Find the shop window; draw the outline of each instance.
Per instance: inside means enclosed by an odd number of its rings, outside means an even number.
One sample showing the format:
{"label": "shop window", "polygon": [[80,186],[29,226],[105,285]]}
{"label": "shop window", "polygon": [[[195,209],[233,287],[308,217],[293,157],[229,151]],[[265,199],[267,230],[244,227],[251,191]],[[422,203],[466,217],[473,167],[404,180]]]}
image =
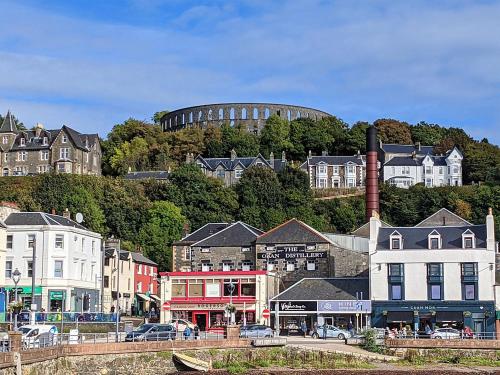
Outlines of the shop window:
{"label": "shop window", "polygon": [[307,263],[306,267],[307,271],[315,271],[316,269],[316,262],[313,260],[308,260]]}
{"label": "shop window", "polygon": [[172,297],[186,297],[186,285],[187,281],[185,280],[174,280],[172,283]]}
{"label": "shop window", "polygon": [[172,319],[181,319],[189,321],[192,321],[192,312],[190,311],[172,311]]}
{"label": "shop window", "polygon": [[222,327],[226,325],[226,323],[224,319],[224,312],[220,311],[211,311],[209,315],[210,317],[210,327]]}
{"label": "shop window", "polygon": [[226,297],[233,296],[233,297],[238,295],[238,288],[239,280],[231,279],[225,279],[224,282],[224,294],[222,294]]}
{"label": "shop window", "polygon": [[202,297],[203,293],[203,285],[202,280],[197,279],[195,280],[189,280],[188,291],[189,297]]}
{"label": "shop window", "polygon": [[218,280],[208,280],[207,279],[205,289],[206,287],[205,296],[206,297],[220,297],[221,293],[220,286],[220,281]]}
{"label": "shop window", "polygon": [[254,297],[256,296],[256,284],[254,279],[250,279],[246,280],[241,280],[241,296],[245,296]]}

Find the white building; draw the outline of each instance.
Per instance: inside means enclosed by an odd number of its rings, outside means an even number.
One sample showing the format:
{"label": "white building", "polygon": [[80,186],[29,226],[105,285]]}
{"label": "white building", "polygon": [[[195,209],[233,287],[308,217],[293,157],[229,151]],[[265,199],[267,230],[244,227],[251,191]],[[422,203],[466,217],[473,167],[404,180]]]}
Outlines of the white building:
{"label": "white building", "polygon": [[461,152],[455,147],[444,155],[435,155],[430,146],[381,144],[381,153],[382,171],[381,175],[384,181],[401,188],[407,188],[418,183],[424,183],[426,187],[445,186],[462,186],[462,164],[463,156]]}
{"label": "white building", "polygon": [[370,258],[370,297],[372,301],[373,325],[380,328],[409,326],[413,330],[422,330],[427,326],[450,326],[458,328],[469,326],[476,332],[488,332],[492,334],[495,330],[494,286],[495,282],[495,254],[494,221],[491,209],[486,218],[486,224],[474,225],[446,210],[441,210],[414,227],[382,227],[378,217],[371,217],[369,250]]}
{"label": "white building", "polygon": [[18,269],[21,273],[21,277],[18,287],[18,296],[28,308],[32,302],[33,253],[35,253],[35,302],[38,310],[55,311],[59,309],[75,311],[95,311],[100,309],[101,267],[101,235],[90,231],[67,217],[39,212],[20,212],[12,207],[7,217],[2,217],[7,228],[5,268],[5,285],[11,301],[14,297],[14,284],[11,277],[13,270]]}

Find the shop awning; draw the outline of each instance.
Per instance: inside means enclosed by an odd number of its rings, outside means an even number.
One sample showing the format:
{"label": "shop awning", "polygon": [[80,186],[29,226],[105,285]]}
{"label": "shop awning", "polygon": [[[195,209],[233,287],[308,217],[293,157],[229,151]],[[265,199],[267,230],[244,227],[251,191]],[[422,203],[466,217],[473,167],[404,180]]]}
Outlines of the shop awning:
{"label": "shop awning", "polygon": [[413,311],[388,311],[387,314],[387,320],[386,318],[387,323],[412,323],[413,321]]}
{"label": "shop awning", "polygon": [[436,312],[436,322],[462,322],[463,320],[463,312],[461,311],[447,311],[439,312],[440,311]]}
{"label": "shop awning", "polygon": [[136,296],[146,301],[151,301],[151,298],[144,294],[138,293],[137,292]]}
{"label": "shop awning", "polygon": [[157,301],[161,301],[161,300],[158,296],[154,294],[150,294],[149,297]]}

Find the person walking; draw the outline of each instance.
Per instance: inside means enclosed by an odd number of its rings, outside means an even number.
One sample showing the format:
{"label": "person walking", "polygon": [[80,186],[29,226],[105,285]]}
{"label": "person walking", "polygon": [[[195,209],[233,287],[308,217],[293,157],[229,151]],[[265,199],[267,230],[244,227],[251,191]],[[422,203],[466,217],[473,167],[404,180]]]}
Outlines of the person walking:
{"label": "person walking", "polygon": [[195,340],[198,340],[199,338],[199,328],[197,324],[196,323],[193,330],[194,332],[194,336]]}
{"label": "person walking", "polygon": [[304,319],[301,324],[301,329],[303,333],[303,337],[305,338],[307,334],[307,325]]}
{"label": "person walking", "polygon": [[191,334],[191,330],[187,325],[183,333],[184,335],[184,339],[187,340],[188,340]]}
{"label": "person walking", "polygon": [[348,331],[352,337],[353,335],[353,326],[352,321],[349,321],[348,325],[347,326]]}
{"label": "person walking", "polygon": [[323,324],[323,339],[326,340],[327,338],[327,330],[328,332],[327,325],[325,324]]}

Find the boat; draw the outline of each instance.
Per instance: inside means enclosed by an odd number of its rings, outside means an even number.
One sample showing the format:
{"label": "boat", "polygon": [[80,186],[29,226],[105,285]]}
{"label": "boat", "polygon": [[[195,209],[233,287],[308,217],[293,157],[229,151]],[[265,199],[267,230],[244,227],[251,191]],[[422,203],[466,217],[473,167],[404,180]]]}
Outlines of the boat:
{"label": "boat", "polygon": [[187,368],[195,370],[204,372],[208,372],[211,368],[211,364],[209,363],[187,355],[179,353],[173,353],[173,359],[184,366],[188,367]]}

